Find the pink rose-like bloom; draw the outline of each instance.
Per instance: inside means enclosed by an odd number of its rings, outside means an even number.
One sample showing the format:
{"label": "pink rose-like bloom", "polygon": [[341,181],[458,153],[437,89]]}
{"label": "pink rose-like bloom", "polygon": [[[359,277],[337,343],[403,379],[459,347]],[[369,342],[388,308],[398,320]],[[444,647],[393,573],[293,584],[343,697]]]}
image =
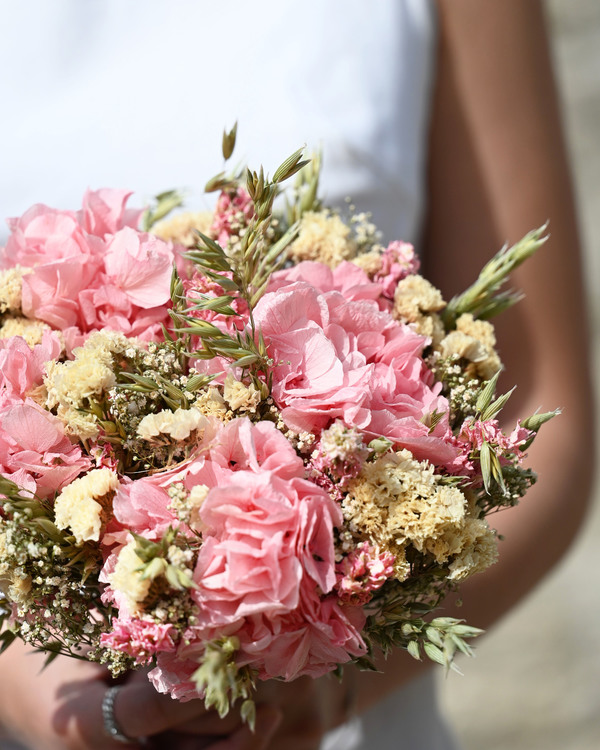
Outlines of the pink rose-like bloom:
{"label": "pink rose-like bloom", "polygon": [[91,462],[82,453],[79,447],[73,445],[65,434],[63,425],[57,418],[44,410],[31,400],[21,401],[13,401],[3,394],[0,398],[0,473],[25,489],[32,491],[42,498],[49,497],[72,481],[91,466]]}
{"label": "pink rose-like bloom", "polygon": [[56,359],[61,355],[62,347],[57,335],[46,330],[43,335],[42,342],[31,348],[22,337],[18,336],[8,338],[0,341],[0,386],[11,398],[24,399],[29,391],[42,384],[45,371],[45,364]]}
{"label": "pink rose-like bloom", "polygon": [[381,258],[382,262],[381,270],[376,273],[374,278],[382,288],[383,295],[393,301],[396,288],[399,281],[407,276],[418,272],[420,265],[420,261],[414,250],[413,245],[405,242],[397,241],[392,241],[384,251]]}
{"label": "pink rose-like bloom", "polygon": [[213,627],[229,625],[246,616],[262,613],[269,615],[292,610],[298,606],[301,582],[306,575],[325,593],[335,585],[333,527],[341,523],[340,511],[325,492],[312,483],[298,477],[286,480],[268,471],[253,472],[243,471],[232,474],[229,485],[213,488],[202,505],[201,516],[207,530],[194,575],[198,588],[193,595],[201,610],[200,620]]}
{"label": "pink rose-like bloom", "polygon": [[361,543],[337,565],[337,579],[336,590],[341,601],[356,604],[366,604],[372,597],[372,592],[380,588],[394,573],[394,555],[389,552],[381,552],[378,547],[365,541]]}
{"label": "pink rose-like bloom", "polygon": [[114,618],[112,622],[112,631],[101,635],[100,643],[102,647],[124,652],[134,658],[136,664],[141,665],[148,664],[158,653],[174,651],[177,632],[172,624],[158,624],[153,621],[134,618],[126,619]]}
{"label": "pink rose-like bloom", "polygon": [[[322,293],[305,283],[298,282],[265,295],[256,306],[255,319],[266,340],[270,355],[277,364],[273,370],[273,398],[281,409],[284,422],[294,430],[317,433],[339,418],[348,426],[355,426],[370,438],[385,436],[397,445],[408,448],[420,460],[428,459],[437,466],[452,462],[458,451],[446,441],[448,406],[446,399],[441,396],[441,384],[434,384],[432,375],[423,362],[421,354],[427,340],[379,309],[375,303],[365,300],[349,302],[338,292]],[[431,434],[421,418],[435,410],[444,415]]]}

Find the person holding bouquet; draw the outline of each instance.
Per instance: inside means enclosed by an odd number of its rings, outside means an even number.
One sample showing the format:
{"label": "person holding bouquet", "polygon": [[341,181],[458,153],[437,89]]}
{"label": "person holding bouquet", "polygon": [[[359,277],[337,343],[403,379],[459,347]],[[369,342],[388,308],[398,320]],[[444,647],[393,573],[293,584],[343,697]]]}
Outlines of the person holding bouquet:
{"label": "person holding bouquet", "polygon": [[[560,407],[562,412],[529,451],[530,463],[541,478],[522,504],[493,518],[502,540],[499,561],[485,573],[460,587],[461,608],[446,599],[442,610],[482,627],[490,626],[526,594],[564,553],[583,521],[591,478],[593,443],[589,416],[592,402],[586,317],[575,212],[540,2],[441,0],[435,5],[424,0],[408,0],[402,6],[386,1],[366,11],[363,3],[333,3],[324,9],[315,4],[312,40],[297,28],[291,9],[264,2],[262,20],[273,36],[243,51],[257,67],[246,80],[236,44],[219,58],[219,98],[203,98],[196,118],[197,92],[191,92],[188,111],[173,114],[163,88],[160,105],[140,102],[150,110],[160,106],[170,119],[217,120],[220,127],[242,78],[251,92],[249,111],[264,116],[265,91],[273,98],[263,64],[273,76],[272,58],[252,51],[272,48],[276,30],[285,30],[289,69],[281,45],[275,47],[289,84],[278,103],[276,148],[285,153],[291,136],[285,122],[310,136],[324,128],[326,166],[331,141],[331,183],[329,199],[343,200],[345,192],[375,212],[378,225],[419,244],[426,276],[448,299],[471,283],[491,253],[549,219],[551,237],[543,251],[516,272],[513,281],[527,296],[501,319],[496,330],[508,381],[520,385],[503,413],[510,422],[519,414]],[[288,683],[269,681],[259,684],[255,733],[232,712],[223,720],[198,701],[178,702],[156,692],[142,673],[133,674],[107,702],[107,675],[99,666],[59,657],[40,674],[43,657],[16,643],[1,656],[0,721],[30,748],[117,748],[106,732],[106,714],[124,738],[149,738],[150,746],[223,750],[354,748],[448,750],[456,746],[438,713],[426,664],[399,650],[378,663],[382,675],[345,668],[343,680],[301,678]],[[217,38],[223,14],[182,2],[171,12],[151,2],[133,32],[126,11],[113,9],[103,22],[122,22],[107,33],[116,59],[127,48],[126,58],[134,68],[138,59],[128,46],[120,47],[119,33],[149,52],[142,40],[164,13],[166,23],[201,28],[202,54],[211,60],[210,43]],[[116,143],[127,153],[127,125],[123,124],[94,150],[107,163]],[[101,60],[85,87],[102,92],[111,70],[105,48]],[[251,34],[241,3],[230,23],[241,34]],[[309,81],[303,83],[295,55],[300,55]],[[68,85],[77,88],[77,70],[68,70]],[[63,12],[74,13],[74,7],[64,2]],[[317,81],[315,70],[329,74]],[[403,173],[390,175],[389,164]],[[136,102],[134,86],[126,92]]]}

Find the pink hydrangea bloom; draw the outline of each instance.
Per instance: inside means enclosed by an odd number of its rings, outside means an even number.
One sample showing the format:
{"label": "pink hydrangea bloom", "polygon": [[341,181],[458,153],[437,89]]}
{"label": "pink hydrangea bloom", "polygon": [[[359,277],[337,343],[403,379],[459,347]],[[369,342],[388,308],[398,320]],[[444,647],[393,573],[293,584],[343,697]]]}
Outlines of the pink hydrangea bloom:
{"label": "pink hydrangea bloom", "polygon": [[312,261],[303,261],[298,264],[274,273],[269,282],[268,291],[272,292],[297,281],[303,281],[322,292],[339,291],[347,301],[369,300],[376,301],[381,309],[389,309],[389,304],[381,298],[382,291],[380,284],[371,281],[365,271],[353,263],[344,261],[333,269],[323,263]]}
{"label": "pink hydrangea bloom", "polygon": [[64,332],[68,350],[81,343],[87,333],[105,328],[146,339],[161,337],[161,325],[168,322],[167,306],[170,300],[170,281],[175,252],[172,245],[150,235],[136,231],[132,226],[139,218],[139,212],[126,209],[126,202],[129,195],[126,191],[102,190],[85,192],[83,210],[76,212],[59,211],[40,204],[30,208],[21,218],[8,220],[12,231],[6,246],[0,253],[0,266],[7,268],[18,264],[33,270],[22,279],[22,310],[27,317],[39,319]]}
{"label": "pink hydrangea bloom", "polygon": [[406,242],[394,241],[387,246],[382,255],[382,268],[376,273],[374,278],[382,288],[383,295],[393,301],[396,288],[399,281],[407,276],[418,272],[420,265],[420,261],[414,250],[414,246]]}
{"label": "pink hydrangea bloom", "polygon": [[49,497],[72,481],[91,466],[89,459],[83,455],[79,447],[74,445],[64,433],[63,425],[59,420],[29,399],[22,401],[13,401],[4,394],[0,397],[0,473],[22,487],[34,492],[41,497]]}
{"label": "pink hydrangea bloom", "polygon": [[[297,282],[265,295],[256,306],[255,319],[267,342],[270,356],[279,364],[273,370],[273,398],[281,409],[283,419],[292,429],[317,433],[339,418],[348,426],[356,426],[368,437],[386,436],[399,446],[409,448],[418,459],[427,459],[438,466],[454,460],[457,451],[446,442],[448,403],[440,394],[441,385],[436,383],[420,357],[426,340],[379,309],[375,303],[365,300],[349,302],[338,292],[323,292],[305,283]],[[446,415],[431,433],[421,419],[434,410]]]}
{"label": "pink hydrangea bloom", "polygon": [[61,355],[62,347],[57,335],[46,330],[43,335],[42,342],[31,348],[22,337],[18,336],[8,338],[0,341],[0,387],[11,397],[24,399],[33,388],[42,384],[45,370],[46,363],[56,359]]}
{"label": "pink hydrangea bloom", "polygon": [[172,624],[158,624],[153,621],[134,618],[125,619],[115,618],[112,622],[112,631],[101,635],[100,643],[102,647],[124,652],[134,658],[136,664],[140,665],[149,664],[158,653],[174,651],[177,632]]}
{"label": "pink hydrangea bloom", "polygon": [[80,224],[84,230],[90,234],[103,238],[106,234],[114,234],[125,226],[134,228],[138,226],[143,210],[126,208],[127,200],[131,197],[132,191],[104,188],[96,191],[86,190],[83,198],[82,209],[77,215]]}
{"label": "pink hydrangea bloom", "polygon": [[337,579],[336,590],[341,601],[361,605],[366,604],[372,597],[372,592],[380,588],[394,573],[394,555],[385,551],[381,552],[378,547],[365,541],[361,543],[345,557],[337,566]]}

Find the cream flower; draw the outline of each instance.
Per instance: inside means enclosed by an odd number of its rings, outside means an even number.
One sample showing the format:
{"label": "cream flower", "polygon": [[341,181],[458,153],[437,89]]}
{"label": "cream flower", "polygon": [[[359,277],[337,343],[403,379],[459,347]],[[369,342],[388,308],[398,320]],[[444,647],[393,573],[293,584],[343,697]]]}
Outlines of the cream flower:
{"label": "cream flower", "polygon": [[76,479],[64,488],[56,499],[54,508],[56,526],[61,529],[70,528],[76,539],[77,544],[82,544],[86,541],[99,541],[106,509],[119,484],[118,474],[107,468],[93,470],[84,476]]}
{"label": "cream flower", "polygon": [[189,248],[194,247],[198,238],[196,231],[209,235],[214,218],[212,212],[185,212],[174,215],[173,217],[158,223],[152,228],[151,232],[166,241],[171,241]]}
{"label": "cream flower", "polygon": [[108,576],[111,587],[124,596],[133,614],[139,611],[139,606],[148,596],[152,581],[148,578],[142,578],[143,561],[139,558],[136,552],[137,542],[131,541],[121,549],[113,573]]}
{"label": "cream flower", "polygon": [[51,330],[50,326],[40,321],[21,317],[7,317],[2,320],[0,328],[0,339],[10,338],[14,336],[21,336],[31,348],[42,342],[44,331]]}
{"label": "cream flower", "polygon": [[48,363],[44,383],[48,393],[46,406],[50,409],[56,408],[57,415],[65,424],[67,432],[84,440],[96,437],[99,432],[95,417],[91,414],[80,410],[91,400],[113,387],[117,381],[113,368],[114,355],[122,353],[132,346],[132,341],[119,333],[107,331],[93,333],[83,346],[73,350],[74,360],[61,363],[53,361]]}
{"label": "cream flower", "polygon": [[421,276],[412,274],[399,281],[395,292],[393,314],[395,318],[410,322],[416,322],[425,314],[441,310],[445,305],[441,292]]}
{"label": "cream flower", "polygon": [[365,464],[360,476],[349,485],[348,494],[342,504],[343,513],[352,530],[362,536],[366,536],[374,543],[404,560],[406,545],[410,544],[420,552],[430,551],[431,543],[450,529],[460,527],[465,519],[466,499],[462,492],[456,488],[440,484],[429,463],[416,461],[406,449],[393,454],[387,454],[374,462]]}
{"label": "cream flower", "polygon": [[20,312],[21,308],[22,282],[23,276],[32,272],[32,269],[17,266],[6,270],[0,271],[0,313],[11,312]]}
{"label": "cream flower", "polygon": [[468,360],[472,363],[475,374],[484,380],[489,380],[501,369],[502,364],[495,348],[496,340],[493,325],[487,321],[477,320],[470,314],[463,314],[456,320],[456,329],[448,334],[441,342],[438,349],[444,358],[455,355]]}
{"label": "cream flower", "polygon": [[356,245],[352,238],[350,228],[337,216],[326,211],[320,212],[307,212],[303,215],[301,220],[299,236],[289,247],[289,255],[292,260],[299,262],[307,260],[321,262],[333,268],[340,264],[344,260],[348,260],[354,257],[357,251]]}
{"label": "cream flower", "polygon": [[178,409],[174,412],[169,410],[164,410],[158,413],[146,415],[140,422],[137,429],[137,435],[144,440],[152,441],[162,435],[179,441],[187,439],[192,432],[203,427],[206,422],[206,418],[199,409],[193,407],[189,409]]}
{"label": "cream flower", "polygon": [[230,372],[226,378],[224,384],[223,397],[225,401],[233,411],[241,411],[254,413],[261,400],[260,393],[253,384],[247,385],[235,379]]}

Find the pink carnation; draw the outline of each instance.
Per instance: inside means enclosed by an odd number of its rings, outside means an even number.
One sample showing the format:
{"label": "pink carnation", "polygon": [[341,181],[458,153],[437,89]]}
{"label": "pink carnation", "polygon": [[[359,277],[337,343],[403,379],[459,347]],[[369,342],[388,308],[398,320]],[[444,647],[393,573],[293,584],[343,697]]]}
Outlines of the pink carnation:
{"label": "pink carnation", "polygon": [[201,516],[207,530],[194,576],[199,588],[193,595],[201,609],[201,618],[208,626],[221,627],[253,614],[289,611],[298,606],[301,580],[307,575],[324,592],[330,591],[335,582],[333,538],[333,526],[341,523],[340,511],[324,491],[304,479],[293,478],[286,481],[269,471],[252,472],[244,471],[233,474],[228,485],[215,488],[210,491],[201,508]]}
{"label": "pink carnation", "polygon": [[172,624],[158,624],[153,621],[137,619],[138,618],[125,619],[113,618],[112,623],[112,631],[101,635],[100,643],[102,647],[124,652],[134,658],[136,664],[140,665],[149,664],[158,653],[174,651],[177,632]]}

